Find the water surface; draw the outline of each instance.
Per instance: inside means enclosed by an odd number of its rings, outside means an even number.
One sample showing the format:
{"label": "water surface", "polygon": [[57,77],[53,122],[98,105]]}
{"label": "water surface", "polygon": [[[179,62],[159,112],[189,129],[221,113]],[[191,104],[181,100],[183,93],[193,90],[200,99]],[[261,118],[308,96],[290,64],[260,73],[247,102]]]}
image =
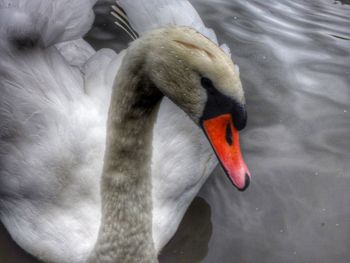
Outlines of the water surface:
{"label": "water surface", "polygon": [[[187,239],[175,249],[163,251],[162,262],[175,262],[173,258],[180,258],[179,262],[225,263],[240,262],[278,263],[303,262],[345,263],[350,262],[350,10],[349,1],[280,1],[276,0],[258,1],[207,1],[192,1],[208,25],[215,29],[221,41],[228,43],[232,50],[234,60],[240,67],[242,81],[246,91],[249,117],[248,127],[242,134],[242,147],[253,177],[251,187],[243,194],[234,190],[220,169],[213,174],[199,194],[210,204],[212,218],[207,222],[213,229],[208,245],[192,246],[192,251],[184,250],[192,241]],[[208,253],[198,261],[187,261],[185,253],[190,258],[194,254],[203,252],[203,246]],[[195,227],[200,215],[190,223]],[[192,236],[195,232],[177,233]]]}

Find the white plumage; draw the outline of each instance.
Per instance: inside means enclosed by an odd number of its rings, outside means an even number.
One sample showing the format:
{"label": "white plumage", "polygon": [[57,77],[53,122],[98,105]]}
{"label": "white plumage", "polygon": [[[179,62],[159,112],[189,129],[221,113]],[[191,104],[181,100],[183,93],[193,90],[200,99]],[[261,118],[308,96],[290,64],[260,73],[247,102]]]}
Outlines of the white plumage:
{"label": "white plumage", "polygon": [[[95,0],[0,0],[0,211],[0,218],[16,242],[31,254],[50,262],[84,262],[95,242],[100,220],[100,205],[99,184],[104,152],[107,113],[112,84],[123,56],[107,48],[96,52],[81,38],[89,29],[93,20],[92,6]],[[188,206],[217,163],[208,143],[197,127],[176,107],[169,100],[163,99],[154,132],[152,165],[153,199],[153,237],[158,252],[172,236]],[[215,32],[206,28],[192,6],[186,0],[148,0],[117,1],[127,13],[133,26],[140,34],[163,25],[176,24],[192,26],[216,42]]]}
{"label": "white plumage", "polygon": [[[165,0],[161,1],[157,0],[151,0],[147,1],[141,0],[134,0],[130,1],[122,0],[117,0],[117,2],[126,12],[134,29],[141,35],[148,31],[158,28],[159,26],[172,25],[183,25],[192,27],[210,39],[218,45],[218,41],[215,32],[211,29],[206,27],[199,15],[190,3],[186,0]],[[221,45],[221,47],[226,53],[230,54],[230,50],[226,44]]]}

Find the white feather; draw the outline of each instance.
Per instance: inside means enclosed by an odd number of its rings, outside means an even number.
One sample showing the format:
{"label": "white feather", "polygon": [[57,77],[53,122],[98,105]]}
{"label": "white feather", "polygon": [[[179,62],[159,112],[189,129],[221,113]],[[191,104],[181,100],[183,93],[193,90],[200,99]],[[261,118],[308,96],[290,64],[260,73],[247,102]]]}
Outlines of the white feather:
{"label": "white feather", "polygon": [[20,37],[27,35],[38,36],[41,44],[46,47],[59,42],[76,39],[82,37],[91,27],[94,17],[92,7],[97,0],[45,0],[0,0],[0,35],[2,40],[6,39],[11,40],[15,37]]}
{"label": "white feather", "polygon": [[191,4],[185,0],[151,0],[147,1],[137,0],[118,0],[117,2],[126,12],[135,30],[141,35],[150,30],[158,28],[162,26],[171,25],[183,25],[190,26],[210,38],[216,43],[218,42],[213,31],[205,27],[202,20]]}
{"label": "white feather", "polygon": [[[117,0],[116,2],[125,10],[134,29],[141,35],[150,30],[158,28],[162,26],[175,25],[180,25],[189,26],[194,28],[217,44],[218,42],[215,32],[211,29],[205,26],[199,15],[192,5],[186,0],[150,0],[146,1],[142,0]],[[225,52],[230,55],[230,50],[227,45],[223,45],[222,47]]]}
{"label": "white feather", "polygon": [[[90,28],[92,20],[91,7],[94,1],[42,0],[0,0],[0,213],[0,218],[16,242],[31,254],[50,262],[84,262],[95,242],[100,220],[100,201],[99,184],[104,150],[107,112],[112,84],[124,55],[105,49],[96,53],[82,40],[62,42],[79,38]],[[216,159],[203,135],[187,116],[165,98],[161,106],[154,133],[152,165],[153,187],[153,236],[158,252],[175,232],[180,221],[188,206],[217,163]],[[215,40],[213,32],[205,28],[196,12],[187,1],[130,1],[130,7],[123,0],[121,5],[125,8],[133,25],[142,33],[170,22],[195,27]],[[19,36],[25,40],[36,35],[41,39],[28,49],[18,50],[13,44],[13,39]]]}

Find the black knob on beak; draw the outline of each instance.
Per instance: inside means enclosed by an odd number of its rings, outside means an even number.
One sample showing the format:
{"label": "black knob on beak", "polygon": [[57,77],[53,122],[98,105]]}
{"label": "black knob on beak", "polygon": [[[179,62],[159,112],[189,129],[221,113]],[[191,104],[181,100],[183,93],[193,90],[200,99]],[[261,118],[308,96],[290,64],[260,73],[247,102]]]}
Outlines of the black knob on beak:
{"label": "black knob on beak", "polygon": [[247,112],[245,106],[245,105],[234,103],[230,113],[231,113],[235,128],[240,131],[240,130],[244,129],[247,123]]}

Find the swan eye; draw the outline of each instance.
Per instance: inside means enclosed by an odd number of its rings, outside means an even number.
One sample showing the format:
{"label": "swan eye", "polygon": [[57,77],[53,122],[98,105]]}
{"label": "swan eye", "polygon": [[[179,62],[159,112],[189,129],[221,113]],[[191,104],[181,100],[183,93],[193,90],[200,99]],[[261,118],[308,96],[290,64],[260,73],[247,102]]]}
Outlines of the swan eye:
{"label": "swan eye", "polygon": [[201,79],[201,83],[202,87],[208,91],[209,92],[213,93],[215,90],[214,84],[213,83],[209,78],[203,77]]}

